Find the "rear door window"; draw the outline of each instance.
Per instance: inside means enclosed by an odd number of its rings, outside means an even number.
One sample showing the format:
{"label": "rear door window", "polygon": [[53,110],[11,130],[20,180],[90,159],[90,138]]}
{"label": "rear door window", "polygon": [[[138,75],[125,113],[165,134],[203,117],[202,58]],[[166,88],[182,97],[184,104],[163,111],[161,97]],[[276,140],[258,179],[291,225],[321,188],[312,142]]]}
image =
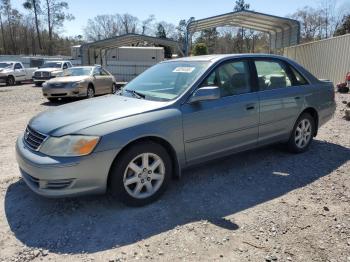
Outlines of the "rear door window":
{"label": "rear door window", "polygon": [[288,74],[286,69],[284,65],[278,61],[268,60],[256,60],[255,64],[258,76],[259,87],[261,91],[288,87],[292,86],[292,80]]}

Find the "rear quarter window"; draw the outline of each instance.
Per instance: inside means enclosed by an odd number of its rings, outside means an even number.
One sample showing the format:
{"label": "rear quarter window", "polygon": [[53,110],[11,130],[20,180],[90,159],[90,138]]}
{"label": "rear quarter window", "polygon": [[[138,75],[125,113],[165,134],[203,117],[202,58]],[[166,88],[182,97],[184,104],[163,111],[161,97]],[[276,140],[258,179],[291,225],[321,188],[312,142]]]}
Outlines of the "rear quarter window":
{"label": "rear quarter window", "polygon": [[293,85],[298,86],[304,85],[308,85],[310,83],[304,78],[306,77],[303,77],[301,73],[294,68],[293,66],[289,65],[292,75],[293,73],[294,78]]}

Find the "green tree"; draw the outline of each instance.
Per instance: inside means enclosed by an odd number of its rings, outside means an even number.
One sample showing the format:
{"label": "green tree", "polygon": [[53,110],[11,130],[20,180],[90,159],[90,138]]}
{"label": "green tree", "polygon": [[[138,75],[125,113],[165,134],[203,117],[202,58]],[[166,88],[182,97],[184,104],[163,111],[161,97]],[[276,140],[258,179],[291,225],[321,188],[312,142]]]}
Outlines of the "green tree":
{"label": "green tree", "polygon": [[[246,30],[243,27],[239,29],[237,36],[237,42],[235,45],[238,47],[239,51],[239,52],[243,52],[244,41],[245,39]],[[237,12],[247,10],[251,9],[250,8],[250,4],[246,3],[245,0],[236,0],[235,2],[234,11]]]}
{"label": "green tree", "polygon": [[23,3],[23,7],[28,10],[31,10],[34,14],[35,19],[35,23],[37,35],[39,46],[40,49],[42,49],[42,45],[40,33],[39,26],[39,18],[38,18],[41,13],[40,0],[27,0]]}
{"label": "green tree", "polygon": [[164,27],[160,22],[157,26],[156,37],[161,38],[167,38],[167,35]]}
{"label": "green tree", "polygon": [[203,55],[207,55],[208,53],[208,49],[206,44],[204,43],[196,43],[193,48],[192,53],[192,55],[196,56]]}
{"label": "green tree", "polygon": [[73,20],[74,16],[66,12],[69,8],[68,3],[64,1],[54,0],[45,0],[45,4],[44,8],[46,15],[46,20],[48,28],[49,46],[48,52],[50,56],[51,55],[53,54],[53,37],[55,30],[57,30],[63,27],[63,25],[64,21],[69,20]]}
{"label": "green tree", "polygon": [[344,17],[342,21],[342,23],[337,30],[336,30],[334,35],[337,36],[338,36],[350,33],[350,14],[345,16]]}
{"label": "green tree", "polygon": [[249,10],[250,8],[250,4],[246,3],[245,4],[245,0],[236,0],[235,3],[234,11],[240,11]]}

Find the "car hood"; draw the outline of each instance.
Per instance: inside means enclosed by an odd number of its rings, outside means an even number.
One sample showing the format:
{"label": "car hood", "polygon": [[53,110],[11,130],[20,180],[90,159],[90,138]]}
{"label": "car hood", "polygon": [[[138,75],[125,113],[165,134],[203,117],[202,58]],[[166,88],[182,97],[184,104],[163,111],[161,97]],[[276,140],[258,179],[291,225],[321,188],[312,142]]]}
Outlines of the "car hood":
{"label": "car hood", "polygon": [[155,110],[163,107],[168,104],[165,102],[159,102],[144,100],[116,95],[110,95],[81,101],[60,106],[56,108],[48,110],[39,114],[29,122],[29,126],[40,133],[52,136],[61,136],[69,134],[79,134],[79,131],[92,126],[106,122],[123,118]]}
{"label": "car hood", "polygon": [[11,68],[2,68],[1,70],[0,68],[0,73],[4,73],[13,72],[13,69]]}
{"label": "car hood", "polygon": [[89,79],[89,76],[66,76],[64,77],[59,77],[51,79],[52,80],[47,81],[47,83],[63,83],[76,82],[83,81]]}
{"label": "car hood", "polygon": [[60,68],[42,68],[35,71],[38,72],[49,72],[62,71],[62,69]]}

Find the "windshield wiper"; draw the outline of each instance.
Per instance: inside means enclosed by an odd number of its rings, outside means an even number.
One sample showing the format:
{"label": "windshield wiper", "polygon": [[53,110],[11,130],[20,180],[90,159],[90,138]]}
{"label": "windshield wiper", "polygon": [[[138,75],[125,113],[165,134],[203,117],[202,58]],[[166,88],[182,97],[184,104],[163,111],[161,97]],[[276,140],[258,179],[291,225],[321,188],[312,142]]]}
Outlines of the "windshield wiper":
{"label": "windshield wiper", "polygon": [[132,90],[124,89],[124,91],[128,92],[132,94],[133,94],[133,96],[139,99],[145,99],[146,95],[143,94],[134,90]]}

